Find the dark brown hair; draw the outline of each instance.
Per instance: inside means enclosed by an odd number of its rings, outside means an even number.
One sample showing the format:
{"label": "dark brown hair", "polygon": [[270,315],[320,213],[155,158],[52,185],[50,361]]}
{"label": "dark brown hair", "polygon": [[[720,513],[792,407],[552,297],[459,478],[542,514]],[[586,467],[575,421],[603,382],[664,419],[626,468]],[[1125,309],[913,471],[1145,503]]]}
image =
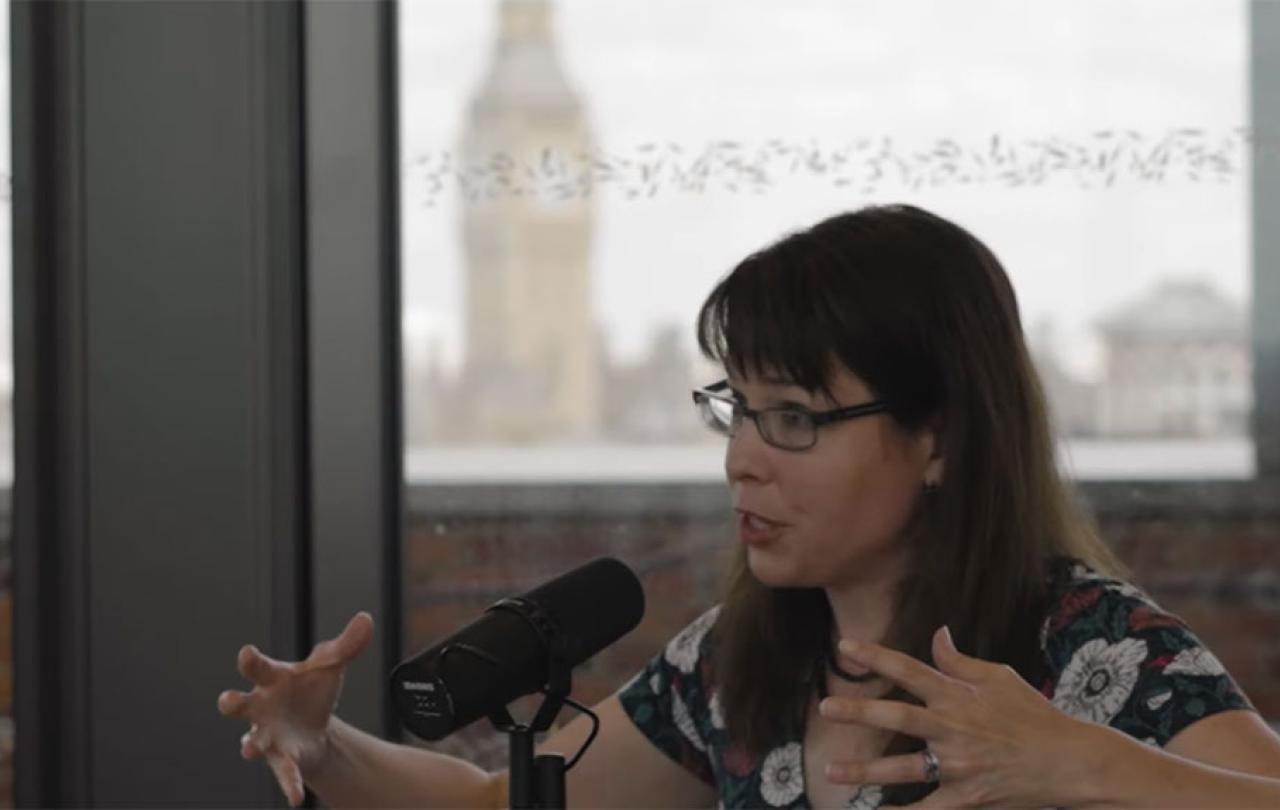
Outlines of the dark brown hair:
{"label": "dark brown hair", "polygon": [[[697,317],[701,352],[741,376],[769,371],[813,392],[828,391],[833,359],[857,375],[876,397],[888,400],[895,425],[908,433],[938,424],[946,474],[939,491],[921,498],[904,534],[910,558],[885,643],[932,665],[931,634],[945,623],[961,652],[1009,665],[1038,687],[1042,663],[1037,636],[1048,604],[1050,572],[1065,559],[1078,559],[1105,573],[1123,573],[1057,470],[1049,411],[1024,341],[1014,291],[1000,263],[988,248],[958,225],[914,206],[889,204],[839,215],[785,238],[743,260],[711,293]],[[814,664],[831,640],[833,621],[824,591],[817,588],[769,588],[754,578],[740,549],[731,567],[713,636],[713,673],[731,738],[758,754],[802,731],[814,690]],[[886,800],[901,804],[929,791],[918,785],[887,791]],[[899,735],[887,747],[890,754],[920,749],[921,741]],[[920,702],[899,689],[891,698]]]}

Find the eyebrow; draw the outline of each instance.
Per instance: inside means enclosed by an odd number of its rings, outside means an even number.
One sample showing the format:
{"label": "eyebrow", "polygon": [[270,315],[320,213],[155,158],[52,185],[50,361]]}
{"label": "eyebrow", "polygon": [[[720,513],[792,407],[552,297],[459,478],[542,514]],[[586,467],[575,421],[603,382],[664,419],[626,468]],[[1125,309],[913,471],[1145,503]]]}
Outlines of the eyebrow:
{"label": "eyebrow", "polygon": [[[798,409],[808,411],[813,411],[812,405],[788,399],[777,398],[772,400],[772,404],[762,406],[771,408],[776,407],[782,407]],[[747,404],[747,397],[740,391],[729,384],[729,390],[734,398],[744,404]],[[761,381],[767,384],[791,385],[787,383],[780,383],[762,378]]]}

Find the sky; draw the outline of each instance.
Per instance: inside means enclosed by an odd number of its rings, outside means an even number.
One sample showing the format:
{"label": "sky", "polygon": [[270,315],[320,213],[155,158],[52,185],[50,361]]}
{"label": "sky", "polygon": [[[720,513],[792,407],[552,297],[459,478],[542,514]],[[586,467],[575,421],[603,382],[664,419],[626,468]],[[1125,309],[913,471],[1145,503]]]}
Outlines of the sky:
{"label": "sky", "polygon": [[[908,162],[946,137],[979,152],[995,135],[1008,145],[1056,139],[1058,143],[1097,145],[1098,130],[1133,131],[1149,148],[1177,128],[1201,129],[1200,143],[1214,146],[1248,126],[1247,9],[1243,0],[1075,0],[1071,3],[803,0],[782,4],[757,0],[558,0],[553,21],[563,67],[585,103],[598,152],[634,158],[643,143],[675,144],[691,155],[722,139],[754,147],[770,141],[835,149],[858,139],[889,139]],[[704,294],[742,257],[793,229],[868,203],[910,202],[959,222],[992,248],[1014,281],[1028,329],[1051,320],[1062,359],[1082,376],[1097,376],[1099,355],[1091,328],[1099,318],[1141,295],[1162,277],[1205,277],[1243,306],[1249,298],[1248,161],[1240,149],[1234,166],[1197,181],[1174,175],[1158,182],[1122,172],[1112,186],[1084,188],[1066,171],[1049,175],[1041,186],[1016,188],[994,180],[914,189],[885,181],[867,192],[820,175],[780,176],[759,193],[712,188],[693,193],[666,182],[653,197],[627,198],[620,188],[596,187],[592,303],[616,357],[641,355],[655,330],[674,324],[692,338],[691,321]],[[402,161],[457,150],[467,102],[478,87],[491,55],[498,0],[408,0],[400,11]],[[456,240],[463,200],[449,188],[427,199],[409,167],[403,175],[402,237],[406,335],[410,345],[434,340],[453,363],[461,356],[462,264]]]}
{"label": "sky", "polygon": [[[583,98],[599,150],[629,156],[644,142],[676,143],[692,154],[718,140],[838,146],[857,138],[891,138],[904,154],[948,138],[979,147],[997,133],[1007,142],[1056,136],[1077,144],[1099,129],[1132,129],[1153,142],[1174,127],[1199,127],[1214,138],[1247,126],[1247,9],[1243,0],[1074,0],[1070,3],[931,0],[795,0],[784,5],[758,0],[561,0],[555,4],[554,25],[564,68]],[[906,201],[929,208],[969,228],[995,251],[1014,280],[1028,327],[1050,318],[1068,364],[1086,374],[1096,370],[1097,350],[1089,335],[1091,323],[1168,275],[1207,276],[1241,304],[1249,297],[1246,161],[1213,182],[1120,180],[1109,189],[1081,189],[1067,176],[1051,177],[1039,188],[1013,188],[993,183],[914,190],[885,183],[868,195],[819,177],[784,177],[762,193],[663,190],[652,198],[628,199],[617,189],[600,188],[594,196],[593,303],[616,356],[635,357],[657,329],[674,324],[686,332],[702,296],[739,259],[788,231],[869,202]],[[491,54],[497,0],[405,0],[400,11],[402,158],[406,167],[402,227],[406,333],[411,340],[434,339],[455,363],[461,352],[462,266],[456,242],[461,200],[449,191],[424,205],[408,167],[416,155],[455,151],[467,101],[478,85]],[[10,217],[0,219],[0,385],[11,374]],[[0,58],[0,111],[8,121],[9,60]],[[10,174],[10,132],[0,126],[0,171]],[[8,4],[0,12],[0,42],[8,43]]]}

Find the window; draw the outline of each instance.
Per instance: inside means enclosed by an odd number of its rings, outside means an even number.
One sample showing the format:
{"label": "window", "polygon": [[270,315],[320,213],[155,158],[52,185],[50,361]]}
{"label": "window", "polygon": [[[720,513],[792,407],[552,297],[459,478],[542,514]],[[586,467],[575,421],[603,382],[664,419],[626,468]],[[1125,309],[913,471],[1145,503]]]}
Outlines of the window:
{"label": "window", "polygon": [[[741,257],[790,230],[870,202],[906,201],[937,211],[970,229],[994,250],[1014,280],[1029,341],[1051,397],[1068,472],[1081,481],[1252,478],[1250,331],[1248,7],[1219,0],[1084,2],[1035,11],[1011,0],[956,3],[804,1],[785,8],[759,1],[600,3],[589,0],[434,0],[402,4],[400,19],[405,412],[411,519],[406,545],[407,650],[423,645],[498,597],[572,565],[590,553],[614,553],[636,564],[664,614],[586,671],[586,694],[599,698],[715,594],[714,551],[725,547],[720,442],[704,434],[689,406],[687,390],[717,375],[695,352],[691,322],[704,295]],[[478,735],[460,745],[502,754]]]}
{"label": "window", "polygon": [[[438,1],[407,4],[402,13],[405,340],[410,477],[427,480],[625,477],[716,480],[719,465],[677,397],[712,372],[696,358],[690,324],[703,295],[740,257],[791,229],[864,203],[905,200],[942,212],[974,231],[998,253],[1017,286],[1027,328],[1077,477],[1251,477],[1250,439],[1231,415],[1249,402],[1246,8],[1242,3],[1182,2],[1176,15],[1140,3],[1084,3],[1034,16],[1015,3],[801,3],[783,16],[742,4],[600,6],[582,2],[473,3]],[[1233,370],[1206,396],[1177,414],[1181,376],[1209,374],[1215,347]],[[1188,465],[1175,461],[1186,447],[1200,460]]]}

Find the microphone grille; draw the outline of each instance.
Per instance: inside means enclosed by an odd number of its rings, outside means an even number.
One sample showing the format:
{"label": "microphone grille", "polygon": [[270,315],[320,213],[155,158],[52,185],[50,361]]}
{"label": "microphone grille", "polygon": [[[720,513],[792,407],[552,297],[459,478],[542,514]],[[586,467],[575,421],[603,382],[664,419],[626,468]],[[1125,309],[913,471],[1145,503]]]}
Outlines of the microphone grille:
{"label": "microphone grille", "polygon": [[555,620],[559,627],[564,645],[563,652],[571,666],[575,666],[601,650],[637,626],[643,616],[645,600],[641,584],[630,568],[617,559],[607,557],[594,560],[542,585],[527,595],[528,600],[535,602]]}

